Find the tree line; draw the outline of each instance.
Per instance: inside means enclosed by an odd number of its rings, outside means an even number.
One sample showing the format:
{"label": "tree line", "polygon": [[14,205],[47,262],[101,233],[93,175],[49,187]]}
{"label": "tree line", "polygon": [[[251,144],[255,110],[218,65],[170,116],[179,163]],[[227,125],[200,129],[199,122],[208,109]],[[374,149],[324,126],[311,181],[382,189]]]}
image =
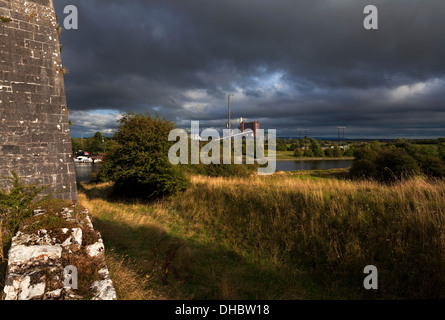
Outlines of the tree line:
{"label": "tree line", "polygon": [[76,154],[80,151],[85,151],[91,154],[104,154],[108,153],[116,146],[116,142],[114,137],[107,137],[100,132],[96,132],[94,136],[86,138],[71,138],[72,144],[72,150],[73,154]]}
{"label": "tree line", "polygon": [[344,157],[352,157],[354,150],[354,145],[348,144],[349,145],[339,146],[338,143],[334,143],[330,141],[325,141],[307,137],[300,139],[289,139],[277,138],[277,152],[292,151],[294,156],[298,158],[303,157],[326,157],[330,158],[335,157],[335,158]]}

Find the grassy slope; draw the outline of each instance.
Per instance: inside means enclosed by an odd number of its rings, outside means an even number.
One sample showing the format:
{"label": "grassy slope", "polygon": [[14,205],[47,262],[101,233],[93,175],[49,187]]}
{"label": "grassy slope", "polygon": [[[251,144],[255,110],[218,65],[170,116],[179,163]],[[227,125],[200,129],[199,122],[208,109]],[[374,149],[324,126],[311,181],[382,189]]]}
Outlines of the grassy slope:
{"label": "grassy slope", "polygon": [[[406,181],[390,187],[371,182],[355,182],[314,175],[284,175],[247,179],[210,178],[194,176],[192,187],[186,192],[157,203],[132,203],[108,199],[110,185],[86,186],[85,193],[80,195],[81,203],[90,210],[96,228],[102,233],[107,250],[107,261],[120,299],[291,299],[427,297],[444,296],[445,218],[445,182],[429,183],[422,180]],[[363,267],[374,263],[379,269],[379,293],[363,291]]]}

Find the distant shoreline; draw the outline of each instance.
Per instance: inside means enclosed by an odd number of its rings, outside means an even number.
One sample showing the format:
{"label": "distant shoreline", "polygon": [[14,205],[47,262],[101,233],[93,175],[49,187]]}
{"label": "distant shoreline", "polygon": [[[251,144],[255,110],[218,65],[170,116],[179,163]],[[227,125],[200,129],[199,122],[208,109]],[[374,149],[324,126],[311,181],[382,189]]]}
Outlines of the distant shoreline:
{"label": "distant shoreline", "polygon": [[[316,158],[305,158],[285,159],[276,159],[277,162],[296,161],[323,161],[323,160],[327,161],[331,161],[338,160],[336,161],[343,160],[350,161],[354,160],[354,157],[349,157],[333,158],[335,157],[329,158],[322,158],[318,157]],[[99,164],[103,164],[100,162],[96,163],[74,163],[77,165],[90,165],[95,164],[95,165]]]}
{"label": "distant shoreline", "polygon": [[337,160],[354,160],[354,157],[350,157],[330,158],[324,158],[318,157],[316,158],[304,158],[286,159],[276,159],[277,162],[286,161],[320,161],[324,160],[328,161]]}

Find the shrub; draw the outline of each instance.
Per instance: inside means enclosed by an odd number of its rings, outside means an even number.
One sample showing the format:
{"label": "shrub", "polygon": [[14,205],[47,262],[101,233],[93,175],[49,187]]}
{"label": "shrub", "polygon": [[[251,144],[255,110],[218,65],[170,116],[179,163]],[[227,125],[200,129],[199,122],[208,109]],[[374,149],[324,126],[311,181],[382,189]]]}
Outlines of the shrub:
{"label": "shrub", "polygon": [[421,170],[425,175],[435,177],[440,177],[440,178],[445,176],[445,164],[437,157],[426,155],[419,159],[419,165],[421,169]]}
{"label": "shrub", "polygon": [[310,149],[306,149],[303,154],[304,157],[314,157],[314,154],[312,150]]}
{"label": "shrub", "polygon": [[276,151],[287,151],[288,149],[287,145],[284,143],[278,143],[276,147]]}
{"label": "shrub", "polygon": [[[33,184],[27,185],[23,184],[21,178],[13,171],[11,177],[5,177],[9,182],[11,186],[10,191],[0,190],[0,215],[3,227],[5,228],[6,232],[3,236],[10,237],[15,234],[23,220],[32,215],[33,206],[41,192],[48,188],[48,186],[40,186],[37,184]],[[47,195],[40,200],[49,198],[51,195]],[[4,240],[9,241],[9,238]]]}
{"label": "shrub", "polygon": [[323,151],[320,145],[317,141],[313,140],[310,145],[309,149],[313,152],[313,156],[318,157],[323,157],[324,155]]}
{"label": "shrub", "polygon": [[354,153],[355,148],[352,146],[348,146],[344,152],[344,155],[350,157],[352,157]]}
{"label": "shrub", "polygon": [[303,156],[303,152],[298,148],[296,150],[295,148],[294,155],[295,157],[299,158]]}
{"label": "shrub", "polygon": [[333,151],[330,147],[324,150],[324,152],[325,156],[328,157],[333,157]]}
{"label": "shrub", "polygon": [[350,170],[350,174],[355,177],[373,178],[380,181],[389,182],[411,177],[420,173],[419,167],[416,160],[407,153],[405,149],[393,147],[381,147],[379,150],[375,145],[370,148],[366,146],[359,148],[354,152],[355,160]]}
{"label": "shrub", "polygon": [[352,166],[349,171],[350,175],[354,177],[361,178],[372,178],[376,176],[376,170],[374,162],[372,160],[362,159],[355,159]]}
{"label": "shrub", "polygon": [[377,155],[377,152],[373,149],[368,146],[362,146],[354,150],[353,156],[354,156],[356,160],[360,160],[364,159],[372,161],[374,161]]}
{"label": "shrub", "polygon": [[336,157],[341,157],[343,156],[343,152],[341,148],[337,145],[335,145],[333,151],[333,156]]}
{"label": "shrub", "polygon": [[419,168],[415,159],[408,155],[404,149],[398,148],[383,148],[379,153],[377,157],[375,162],[376,172],[376,178],[381,181],[391,181],[398,180],[402,178],[408,178],[420,173]]}
{"label": "shrub", "polygon": [[106,161],[107,174],[115,182],[114,191],[121,195],[135,197],[146,197],[150,198],[170,195],[178,191],[185,190],[189,184],[188,179],[179,165],[174,166],[169,162],[168,152],[173,142],[168,142],[168,136],[171,130],[175,128],[174,124],[157,116],[153,117],[148,114],[126,114],[120,120],[120,125],[115,135],[115,140],[117,145]]}
{"label": "shrub", "polygon": [[[111,178],[112,172],[111,161],[106,161],[106,160],[102,162],[102,165],[99,171],[100,172],[93,173],[91,178],[90,181],[92,183],[100,183],[107,182],[112,180],[112,176]],[[80,184],[77,185],[80,186]]]}

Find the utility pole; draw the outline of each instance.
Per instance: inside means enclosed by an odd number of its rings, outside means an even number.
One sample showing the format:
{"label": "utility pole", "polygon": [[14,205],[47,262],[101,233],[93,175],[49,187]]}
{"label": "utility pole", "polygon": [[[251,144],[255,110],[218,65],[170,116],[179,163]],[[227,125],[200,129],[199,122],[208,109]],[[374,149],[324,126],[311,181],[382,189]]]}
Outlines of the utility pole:
{"label": "utility pole", "polygon": [[235,95],[233,94],[227,94],[228,98],[228,125],[227,125],[229,132],[229,141],[231,138],[231,119],[230,102],[230,98]]}
{"label": "utility pole", "polygon": [[104,142],[106,141],[104,141],[105,139],[103,131],[103,123],[101,123],[101,131],[102,141],[103,153],[104,156],[105,152],[105,146]]}
{"label": "utility pole", "polygon": [[231,126],[231,119],[230,104],[230,99],[233,95],[234,97],[234,94],[227,94],[228,98],[228,128],[230,132]]}
{"label": "utility pole", "polygon": [[347,127],[337,127],[338,131],[338,142],[340,145],[340,138],[342,137],[341,141],[343,146],[345,143],[345,128]]}

